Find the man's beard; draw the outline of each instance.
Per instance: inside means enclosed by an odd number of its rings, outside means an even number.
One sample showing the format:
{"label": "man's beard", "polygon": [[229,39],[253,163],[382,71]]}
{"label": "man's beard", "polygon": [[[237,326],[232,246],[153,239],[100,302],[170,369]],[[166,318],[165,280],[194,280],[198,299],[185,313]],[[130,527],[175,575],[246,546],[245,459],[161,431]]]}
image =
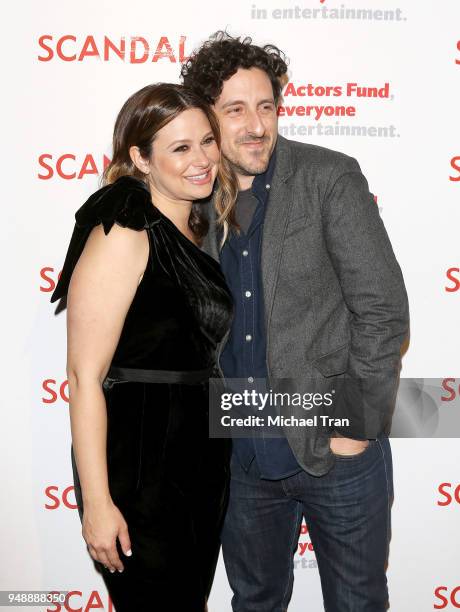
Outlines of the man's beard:
{"label": "man's beard", "polygon": [[[243,160],[232,153],[224,155],[233,168],[236,173],[242,176],[252,176],[264,173],[268,168],[270,156],[270,152],[265,153],[265,150],[263,153],[263,159],[258,160],[256,159],[250,165]],[[261,140],[259,139],[245,139],[245,140],[235,144],[240,144],[244,142],[252,142]]]}

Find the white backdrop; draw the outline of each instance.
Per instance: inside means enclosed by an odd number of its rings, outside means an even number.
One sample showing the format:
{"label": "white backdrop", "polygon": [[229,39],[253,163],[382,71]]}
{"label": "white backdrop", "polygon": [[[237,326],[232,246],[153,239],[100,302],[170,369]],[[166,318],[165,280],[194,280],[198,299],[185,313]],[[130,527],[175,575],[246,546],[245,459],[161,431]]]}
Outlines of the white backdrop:
{"label": "white backdrop", "polygon": [[[431,0],[298,0],[236,0],[218,5],[211,0],[196,3],[105,0],[69,2],[19,0],[8,5],[9,20],[3,20],[1,47],[3,63],[2,118],[4,184],[2,213],[3,313],[2,464],[1,535],[2,547],[0,589],[55,589],[75,591],[67,610],[110,610],[107,593],[86,552],[72,489],[69,422],[65,378],[65,314],[54,317],[55,306],[49,303],[73,226],[73,213],[97,187],[118,110],[129,95],[149,82],[178,81],[180,60],[216,29],[227,27],[231,34],[252,34],[256,43],[274,42],[290,57],[290,87],[285,96],[280,132],[288,137],[340,150],[357,158],[369,182],[404,274],[411,306],[411,344],[403,362],[403,377],[454,377],[459,394],[460,368],[458,363],[460,283],[459,212],[460,170],[460,3]],[[395,478],[392,543],[388,575],[392,610],[401,612],[460,609],[459,538],[460,496],[460,450],[457,438],[438,440],[392,440]],[[324,610],[314,552],[304,545],[296,556],[294,595],[289,609],[295,612]],[[230,612],[230,593],[223,566],[220,562],[210,604],[210,612]],[[347,95],[347,83],[379,88],[382,98]],[[177,555],[178,585],[192,560],[185,540]],[[342,87],[342,96],[322,95],[325,86]],[[305,117],[300,106],[330,107]],[[334,106],[353,107],[346,116],[334,116]],[[302,534],[301,544],[309,544],[308,533]]]}

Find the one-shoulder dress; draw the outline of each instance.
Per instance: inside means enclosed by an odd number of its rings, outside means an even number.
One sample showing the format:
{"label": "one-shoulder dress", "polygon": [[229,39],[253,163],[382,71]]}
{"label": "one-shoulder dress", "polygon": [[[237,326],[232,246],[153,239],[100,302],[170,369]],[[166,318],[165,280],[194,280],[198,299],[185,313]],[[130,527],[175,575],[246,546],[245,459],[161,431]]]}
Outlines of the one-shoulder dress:
{"label": "one-shoulder dress", "polygon": [[[97,562],[117,612],[133,612],[179,610],[183,612],[203,612],[213,579],[220,546],[220,531],[228,495],[230,440],[209,438],[208,413],[209,377],[217,376],[216,355],[218,344],[229,328],[233,312],[232,298],[218,263],[182,234],[171,221],[154,206],[147,186],[137,178],[125,176],[95,192],[75,214],[76,221],[61,275],[52,297],[52,303],[66,295],[73,270],[92,229],[101,222],[107,235],[114,224],[140,231],[147,231],[149,242],[148,263],[128,312],[103,388],[107,409],[107,466],[111,497],[127,522],[133,553],[131,557],[124,556],[117,541],[117,548],[125,568],[123,572],[111,573]],[[84,516],[81,488],[72,447],[71,456],[76,498],[80,520]]]}

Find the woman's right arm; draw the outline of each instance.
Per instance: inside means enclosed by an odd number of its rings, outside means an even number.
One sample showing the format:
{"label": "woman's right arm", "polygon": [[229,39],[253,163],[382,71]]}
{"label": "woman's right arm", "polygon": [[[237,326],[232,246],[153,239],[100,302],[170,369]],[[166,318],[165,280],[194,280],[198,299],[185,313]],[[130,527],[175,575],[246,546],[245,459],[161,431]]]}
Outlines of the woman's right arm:
{"label": "woman's right arm", "polygon": [[146,232],[121,227],[115,224],[106,236],[100,224],[92,230],[72,275],[67,298],[67,374],[69,382],[70,414],[73,449],[81,485],[84,509],[82,524],[82,533],[92,557],[105,565],[112,571],[124,569],[116,548],[117,536],[125,555],[130,551],[129,535],[125,520],[111,498],[109,491],[106,456],[107,426],[106,406],[102,386],[120,337],[125,318],[147,263],[149,246]]}

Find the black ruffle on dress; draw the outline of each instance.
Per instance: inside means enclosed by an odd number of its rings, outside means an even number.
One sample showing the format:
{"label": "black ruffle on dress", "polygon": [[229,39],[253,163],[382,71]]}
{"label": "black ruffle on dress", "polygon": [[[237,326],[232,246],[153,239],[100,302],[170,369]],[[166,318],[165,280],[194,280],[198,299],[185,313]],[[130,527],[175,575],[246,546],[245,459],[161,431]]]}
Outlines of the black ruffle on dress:
{"label": "black ruffle on dress", "polygon": [[[174,610],[185,612],[203,612],[213,579],[220,545],[220,533],[228,492],[230,440],[208,438],[208,378],[216,375],[216,348],[230,326],[233,310],[232,299],[218,263],[189,240],[152,203],[150,193],[143,181],[127,176],[95,192],[75,214],[76,222],[59,282],[51,298],[52,302],[66,295],[72,273],[92,229],[101,222],[107,235],[114,223],[139,231],[147,230],[150,245],[148,263],[126,317],[119,342],[103,387],[107,408],[107,463],[111,497],[127,522],[133,553],[131,557],[124,556],[117,541],[117,548],[125,567],[124,572],[111,573],[97,562],[117,612],[146,612]],[[80,519],[84,516],[81,489],[72,448],[71,455],[76,497]]]}

